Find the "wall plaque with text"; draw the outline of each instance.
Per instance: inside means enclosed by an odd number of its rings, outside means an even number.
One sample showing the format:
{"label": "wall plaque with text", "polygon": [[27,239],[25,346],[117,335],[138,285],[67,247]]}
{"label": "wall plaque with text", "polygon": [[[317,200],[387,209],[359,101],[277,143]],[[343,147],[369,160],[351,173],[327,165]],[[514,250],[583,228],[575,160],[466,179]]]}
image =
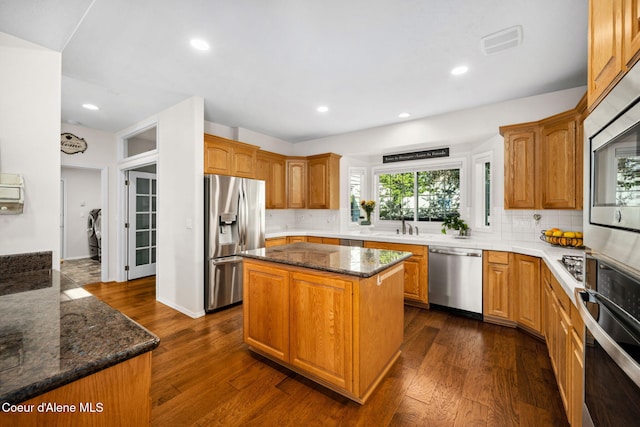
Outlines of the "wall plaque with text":
{"label": "wall plaque with text", "polygon": [[383,163],[389,163],[405,161],[420,160],[434,158],[445,157],[449,157],[449,147],[445,148],[442,148],[422,151],[407,153],[387,155],[383,155]]}

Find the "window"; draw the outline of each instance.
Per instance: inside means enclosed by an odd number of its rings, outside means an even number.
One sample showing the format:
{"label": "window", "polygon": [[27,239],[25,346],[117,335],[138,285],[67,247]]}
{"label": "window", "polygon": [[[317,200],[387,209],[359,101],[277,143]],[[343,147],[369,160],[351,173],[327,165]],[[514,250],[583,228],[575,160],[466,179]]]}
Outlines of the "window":
{"label": "window", "polygon": [[491,172],[492,152],[481,154],[473,157],[474,169],[473,185],[474,203],[474,227],[477,229],[490,229],[491,223],[491,201],[492,177]]}
{"label": "window", "polygon": [[363,197],[365,185],[365,168],[350,168],[349,172],[350,182],[349,180],[350,201],[349,222],[353,223],[357,223],[361,218],[362,213],[360,207],[360,202]]}
{"label": "window", "polygon": [[441,222],[448,214],[460,211],[461,193],[460,165],[454,167],[437,169],[422,169],[411,172],[383,173],[377,173],[379,211],[379,220],[399,220]]}

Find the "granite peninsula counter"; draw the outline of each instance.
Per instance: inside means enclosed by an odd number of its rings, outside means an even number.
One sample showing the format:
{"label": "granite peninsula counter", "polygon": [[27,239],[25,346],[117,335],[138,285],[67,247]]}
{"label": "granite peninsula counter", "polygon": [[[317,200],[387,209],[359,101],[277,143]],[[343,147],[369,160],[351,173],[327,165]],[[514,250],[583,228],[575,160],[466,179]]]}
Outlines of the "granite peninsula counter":
{"label": "granite peninsula counter", "polygon": [[[0,258],[0,416],[6,422],[17,421],[19,425],[43,425],[54,418],[57,423],[67,420],[79,426],[85,419],[94,423],[104,419],[105,425],[130,411],[138,414],[133,418],[148,423],[150,412],[149,396],[151,351],[159,345],[159,338],[121,313],[94,297],[58,271],[50,269],[50,252],[47,266],[47,253],[23,254],[28,259],[45,259],[45,264],[27,271],[11,267],[17,262],[6,261],[7,256]],[[45,407],[38,409],[40,403],[65,406],[59,407]],[[26,409],[26,413],[15,413],[17,406]],[[146,395],[136,397],[135,392]]]}
{"label": "granite peninsula counter", "polygon": [[405,252],[309,243],[297,243],[243,252],[243,288],[244,340],[252,350],[359,403],[364,403],[399,357],[403,336],[404,298],[404,260],[411,256],[411,252]]}

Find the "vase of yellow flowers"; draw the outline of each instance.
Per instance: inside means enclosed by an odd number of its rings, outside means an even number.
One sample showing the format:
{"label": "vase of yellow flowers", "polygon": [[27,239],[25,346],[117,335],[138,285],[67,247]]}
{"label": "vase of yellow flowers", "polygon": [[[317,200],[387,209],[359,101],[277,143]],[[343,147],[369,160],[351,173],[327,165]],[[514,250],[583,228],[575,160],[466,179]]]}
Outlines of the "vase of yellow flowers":
{"label": "vase of yellow flowers", "polygon": [[373,211],[375,207],[375,201],[373,200],[362,200],[360,203],[361,208],[365,211],[366,216],[366,220],[361,221],[361,225],[371,225],[371,214]]}

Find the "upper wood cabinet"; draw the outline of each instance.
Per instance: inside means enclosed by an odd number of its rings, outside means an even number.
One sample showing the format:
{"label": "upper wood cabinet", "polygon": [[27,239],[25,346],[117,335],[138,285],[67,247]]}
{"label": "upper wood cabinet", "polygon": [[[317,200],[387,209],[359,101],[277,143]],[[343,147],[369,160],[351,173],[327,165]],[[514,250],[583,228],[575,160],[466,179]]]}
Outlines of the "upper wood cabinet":
{"label": "upper wood cabinet", "polygon": [[304,158],[288,158],[286,162],[287,174],[287,208],[294,209],[303,209],[307,207],[307,160]]}
{"label": "upper wood cabinet", "polygon": [[267,209],[283,209],[287,207],[286,190],[286,157],[275,153],[259,150],[256,157],[256,173],[255,179],[265,180],[265,200]]}
{"label": "upper wood cabinet", "polygon": [[215,174],[235,176],[249,178],[255,178],[256,174],[256,158],[258,147],[251,145],[208,134],[204,134],[204,174]]}
{"label": "upper wood cabinet", "polygon": [[640,0],[590,0],[589,5],[588,70],[588,106],[591,111],[598,104],[623,76],[638,60],[640,56]]}
{"label": "upper wood cabinet", "polygon": [[504,184],[504,209],[530,209],[540,204],[537,198],[538,194],[535,190],[536,174],[536,152],[538,144],[539,134],[537,126],[528,126],[524,125],[521,127],[505,130],[503,134],[505,141]]}
{"label": "upper wood cabinet", "polygon": [[582,136],[581,125],[587,102],[583,98],[575,109],[535,122],[500,127],[500,133],[505,137],[504,194],[504,209],[582,209],[583,177]]}
{"label": "upper wood cabinet", "polygon": [[578,193],[582,194],[582,173],[578,179],[576,171],[578,163],[582,164],[582,156],[578,157],[578,146],[583,145],[577,139],[576,129],[578,120],[575,113],[571,112],[554,120],[545,121],[542,127],[541,136],[540,158],[541,198],[540,202],[543,209],[582,209],[581,200],[578,200]]}
{"label": "upper wood cabinet", "polygon": [[622,15],[622,0],[590,0],[589,5],[588,67],[588,103],[590,107],[599,102],[609,88],[623,72]]}
{"label": "upper wood cabinet", "polygon": [[307,206],[311,209],[339,209],[340,199],[340,160],[341,156],[333,153],[311,156],[307,157],[308,178],[308,199]]}

